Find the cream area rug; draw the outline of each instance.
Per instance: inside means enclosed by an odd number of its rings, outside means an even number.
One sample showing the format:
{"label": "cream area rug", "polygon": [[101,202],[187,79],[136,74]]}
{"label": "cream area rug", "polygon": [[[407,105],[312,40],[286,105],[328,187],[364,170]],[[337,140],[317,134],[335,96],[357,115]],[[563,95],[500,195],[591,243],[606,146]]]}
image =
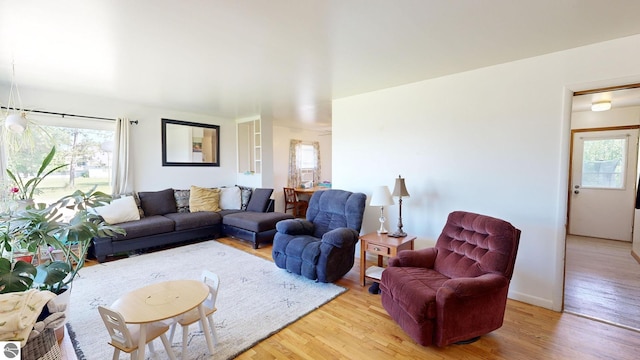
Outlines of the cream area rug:
{"label": "cream area rug", "polygon": [[[79,359],[94,360],[110,359],[114,349],[108,344],[109,336],[96,308],[101,305],[109,306],[120,296],[131,290],[157,282],[179,279],[199,279],[203,269],[207,269],[219,275],[220,283],[216,312],[213,317],[219,341],[213,354],[208,354],[205,338],[198,325],[189,326],[188,359],[231,359],[262,340],[343,293],[346,289],[333,284],[318,283],[278,268],[271,262],[212,240],[203,242],[100,264],[83,268],[74,282],[71,294],[68,328]],[[160,340],[156,339],[154,343],[155,355],[146,350],[147,359],[168,359]],[[180,359],[182,331],[179,326],[171,344],[175,354]],[[121,359],[128,359],[128,354],[121,354]]]}

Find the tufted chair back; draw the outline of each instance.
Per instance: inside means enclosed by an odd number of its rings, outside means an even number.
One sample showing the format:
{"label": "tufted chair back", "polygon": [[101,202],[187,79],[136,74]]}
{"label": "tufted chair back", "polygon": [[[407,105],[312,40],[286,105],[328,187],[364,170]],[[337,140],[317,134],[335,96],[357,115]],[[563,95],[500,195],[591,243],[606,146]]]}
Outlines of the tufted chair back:
{"label": "tufted chair back", "polygon": [[475,277],[489,273],[499,274],[511,279],[513,272],[519,240],[520,231],[506,221],[483,215],[460,211],[455,211],[450,214],[441,234],[436,242],[437,254],[433,269],[450,278],[469,277]]}
{"label": "tufted chair back", "polygon": [[307,220],[315,224],[315,230],[313,236],[320,239],[327,232],[334,229],[344,227],[349,228],[359,233],[363,219],[363,213],[366,196],[361,193],[354,193],[343,190],[333,190],[316,191],[311,198],[307,211]]}

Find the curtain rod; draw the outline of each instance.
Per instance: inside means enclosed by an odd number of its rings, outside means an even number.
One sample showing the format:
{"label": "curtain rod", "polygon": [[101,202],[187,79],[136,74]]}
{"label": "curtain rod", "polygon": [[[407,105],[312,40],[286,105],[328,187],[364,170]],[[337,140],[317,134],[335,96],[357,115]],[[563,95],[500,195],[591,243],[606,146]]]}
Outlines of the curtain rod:
{"label": "curtain rod", "polygon": [[[70,114],[54,112],[36,110],[22,109],[13,109],[15,110],[27,112],[44,114],[51,115],[57,115],[63,117],[74,117],[101,120],[116,121],[116,119],[110,118],[90,116]],[[138,124],[138,120],[129,120],[130,124]],[[0,106],[3,109],[8,110],[10,109],[4,106]]]}

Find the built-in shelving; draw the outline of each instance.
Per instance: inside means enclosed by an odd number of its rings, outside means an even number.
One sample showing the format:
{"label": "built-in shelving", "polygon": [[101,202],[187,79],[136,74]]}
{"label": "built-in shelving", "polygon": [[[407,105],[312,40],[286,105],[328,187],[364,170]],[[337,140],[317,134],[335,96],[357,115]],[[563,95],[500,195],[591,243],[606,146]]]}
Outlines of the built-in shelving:
{"label": "built-in shelving", "polygon": [[260,174],[262,171],[262,153],[261,122],[259,119],[237,123],[238,139],[238,172],[246,174]]}

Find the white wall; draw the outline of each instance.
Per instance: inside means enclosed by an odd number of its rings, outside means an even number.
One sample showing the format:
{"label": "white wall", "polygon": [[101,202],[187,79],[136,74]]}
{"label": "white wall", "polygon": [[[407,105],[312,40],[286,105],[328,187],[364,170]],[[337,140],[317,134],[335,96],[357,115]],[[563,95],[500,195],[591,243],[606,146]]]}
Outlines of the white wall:
{"label": "white wall", "polygon": [[[510,292],[511,298],[560,311],[562,304],[571,104],[571,92],[610,85],[637,82],[640,78],[640,35],[593,45],[341,99],[333,101],[333,173],[333,186],[370,194],[374,186],[387,185],[392,189],[395,176],[403,175],[411,197],[403,200],[403,221],[405,231],[418,236],[417,248],[433,245],[450,211],[459,210],[478,212],[508,220],[523,231]],[[363,233],[377,229],[377,209],[367,207]],[[394,228],[398,205],[389,207],[390,228]]]}
{"label": "white wall", "polygon": [[[191,185],[210,187],[235,184],[236,160],[236,129],[234,121],[200,114],[188,113],[151,107],[93,96],[39,91],[20,87],[21,97],[25,108],[45,111],[110,118],[123,117],[138,121],[138,125],[131,125],[131,150],[134,173],[134,190],[141,191],[160,190],[166,188],[187,189]],[[161,118],[165,118],[220,125],[220,167],[163,167],[161,153]],[[8,86],[0,86],[0,94],[9,94]],[[81,122],[90,120],[79,118],[70,118],[76,121]]]}
{"label": "white wall", "polygon": [[283,187],[287,186],[289,149],[290,139],[296,139],[306,141],[317,141],[320,143],[321,171],[321,181],[332,181],[332,136],[320,132],[277,126],[273,126],[273,173],[275,208],[276,211],[284,211],[284,202]]}

